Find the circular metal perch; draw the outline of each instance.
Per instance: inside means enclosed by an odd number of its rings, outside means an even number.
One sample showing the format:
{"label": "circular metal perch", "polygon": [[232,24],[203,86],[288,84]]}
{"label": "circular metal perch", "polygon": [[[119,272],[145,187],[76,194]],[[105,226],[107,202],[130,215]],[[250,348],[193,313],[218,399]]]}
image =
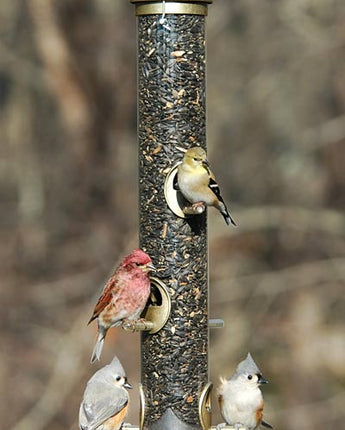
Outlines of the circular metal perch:
{"label": "circular metal perch", "polygon": [[178,167],[182,162],[178,162],[168,171],[164,185],[164,193],[168,206],[172,211],[176,215],[182,218],[184,218],[189,215],[199,215],[206,210],[206,205],[202,205],[197,207],[195,210],[188,201],[183,197],[182,193],[178,190],[177,183],[177,173]]}

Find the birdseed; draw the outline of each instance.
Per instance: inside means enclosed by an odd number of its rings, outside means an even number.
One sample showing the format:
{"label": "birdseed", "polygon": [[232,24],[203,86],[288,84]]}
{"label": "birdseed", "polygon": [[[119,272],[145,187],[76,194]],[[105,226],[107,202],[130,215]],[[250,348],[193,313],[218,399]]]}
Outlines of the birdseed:
{"label": "birdseed", "polygon": [[180,420],[189,425],[199,428],[198,403],[199,395],[208,380],[208,301],[206,213],[183,219],[177,217],[170,211],[165,200],[163,189],[166,173],[174,163],[182,158],[183,154],[177,147],[188,149],[194,145],[206,146],[205,77],[205,17],[193,15],[166,15],[163,25],[159,23],[161,15],[138,16],[138,91],[139,185],[140,246],[150,255],[158,271],[155,275],[165,282],[171,295],[172,308],[168,323],[155,335],[141,333],[142,357],[142,381],[146,397],[145,428],[151,423],[161,418],[170,407]]}

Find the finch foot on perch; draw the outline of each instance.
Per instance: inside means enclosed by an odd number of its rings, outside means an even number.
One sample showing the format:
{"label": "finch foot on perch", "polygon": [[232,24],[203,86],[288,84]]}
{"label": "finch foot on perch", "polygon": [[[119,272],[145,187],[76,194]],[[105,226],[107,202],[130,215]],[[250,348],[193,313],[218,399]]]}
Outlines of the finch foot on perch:
{"label": "finch foot on perch", "polygon": [[122,328],[127,331],[133,332],[138,331],[148,331],[152,330],[153,326],[153,322],[145,320],[144,318],[141,318],[137,320],[131,320],[125,319],[122,323]]}
{"label": "finch foot on perch", "polygon": [[198,202],[196,203],[192,204],[194,205],[184,207],[183,210],[184,214],[189,215],[196,215],[200,214],[204,212],[206,208],[206,206],[204,202]]}

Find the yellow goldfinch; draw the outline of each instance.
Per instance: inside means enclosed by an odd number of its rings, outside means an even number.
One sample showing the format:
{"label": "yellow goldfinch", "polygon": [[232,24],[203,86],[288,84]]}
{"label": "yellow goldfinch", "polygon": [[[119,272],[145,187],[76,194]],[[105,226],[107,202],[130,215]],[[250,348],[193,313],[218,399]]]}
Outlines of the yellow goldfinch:
{"label": "yellow goldfinch", "polygon": [[206,152],[200,147],[193,147],[186,151],[182,162],[178,168],[177,181],[178,187],[183,196],[195,207],[201,204],[204,204],[208,206],[213,206],[220,211],[228,225],[231,223],[236,226],[236,224],[232,218],[221,196],[219,187],[212,172],[209,167],[209,163],[207,159]]}

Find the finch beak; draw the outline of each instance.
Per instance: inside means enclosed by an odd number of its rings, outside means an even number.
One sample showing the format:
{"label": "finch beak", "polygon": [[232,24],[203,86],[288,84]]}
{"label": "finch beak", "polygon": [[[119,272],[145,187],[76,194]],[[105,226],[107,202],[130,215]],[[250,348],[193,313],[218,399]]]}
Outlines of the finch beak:
{"label": "finch beak", "polygon": [[268,380],[264,379],[260,374],[259,377],[258,382],[261,386],[263,384],[267,384],[268,382]]}
{"label": "finch beak", "polygon": [[140,267],[141,269],[144,273],[149,273],[147,272],[153,271],[155,272],[157,270],[153,264],[152,263],[148,263]]}
{"label": "finch beak", "polygon": [[153,271],[153,272],[157,271],[156,267],[151,263],[149,263],[146,265],[146,269],[147,273],[149,271]]}

